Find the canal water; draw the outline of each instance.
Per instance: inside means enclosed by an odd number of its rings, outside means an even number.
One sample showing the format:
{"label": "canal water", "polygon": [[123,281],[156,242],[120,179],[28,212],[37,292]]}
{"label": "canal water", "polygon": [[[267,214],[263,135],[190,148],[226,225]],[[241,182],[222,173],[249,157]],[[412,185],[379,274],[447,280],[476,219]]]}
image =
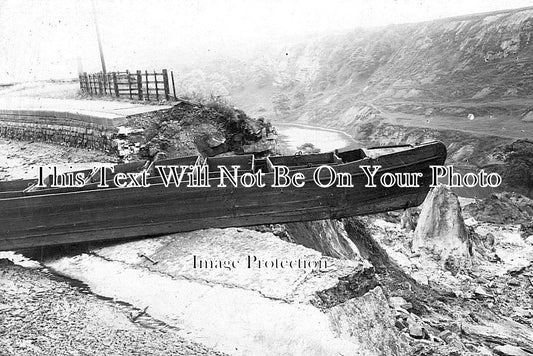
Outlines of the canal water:
{"label": "canal water", "polygon": [[[272,122],[276,128],[278,133],[280,146],[283,154],[290,154],[298,152],[298,147],[306,143],[311,143],[322,152],[326,152],[351,147],[355,148],[360,147],[365,147],[365,145],[359,142],[346,133],[338,130],[306,125],[288,123]],[[476,186],[474,187],[460,187],[462,188],[453,187],[452,191],[460,197],[481,199],[486,198],[495,193],[502,190],[489,187],[482,187]],[[469,173],[478,174],[478,170],[468,167],[454,167],[454,171],[462,175]],[[447,178],[439,180],[441,184],[446,184]]]}
{"label": "canal water", "polygon": [[306,125],[287,123],[273,122],[272,124],[277,130],[282,150],[289,154],[298,152],[298,147],[306,143],[310,143],[323,152],[332,151],[336,149],[341,149],[359,144],[350,135],[338,130],[330,129]]}

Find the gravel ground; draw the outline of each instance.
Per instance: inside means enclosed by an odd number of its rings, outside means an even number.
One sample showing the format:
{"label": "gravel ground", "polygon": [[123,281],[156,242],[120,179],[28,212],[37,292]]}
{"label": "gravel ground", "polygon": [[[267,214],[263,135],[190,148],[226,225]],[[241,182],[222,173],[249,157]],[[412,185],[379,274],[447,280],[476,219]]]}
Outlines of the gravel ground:
{"label": "gravel ground", "polygon": [[222,355],[203,346],[186,340],[179,336],[177,331],[163,326],[147,327],[140,324],[138,318],[134,323],[131,319],[140,313],[132,308],[120,306],[113,302],[100,299],[93,295],[84,293],[67,282],[54,278],[43,269],[30,269],[19,266],[6,259],[0,259],[0,355],[181,355]]}
{"label": "gravel ground", "polygon": [[117,161],[117,158],[101,151],[93,150],[89,150],[41,142],[27,142],[8,139],[0,137],[0,181],[6,181],[16,179],[32,179],[38,177],[38,167],[57,166],[60,171],[65,171],[88,168],[92,168],[94,165],[111,164]]}

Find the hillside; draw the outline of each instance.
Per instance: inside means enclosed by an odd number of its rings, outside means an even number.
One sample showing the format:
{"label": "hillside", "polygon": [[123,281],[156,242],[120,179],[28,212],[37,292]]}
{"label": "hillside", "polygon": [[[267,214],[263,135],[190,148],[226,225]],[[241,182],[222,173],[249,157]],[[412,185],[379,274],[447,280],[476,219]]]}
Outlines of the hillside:
{"label": "hillside", "polygon": [[[252,62],[228,59],[189,73],[182,78],[182,89],[193,92],[216,89],[216,95],[228,95],[238,105],[248,112],[299,121],[345,127],[347,123],[356,119],[362,105],[377,112],[382,119],[405,126],[458,129],[467,132],[490,134],[508,138],[532,136],[533,130],[532,115],[528,113],[533,106],[531,78],[533,74],[533,8],[527,8],[446,19],[421,23],[397,25],[370,29],[359,29],[343,34],[315,37],[289,45],[280,44],[277,49],[265,48]],[[469,113],[474,115],[475,120],[468,120]]]}

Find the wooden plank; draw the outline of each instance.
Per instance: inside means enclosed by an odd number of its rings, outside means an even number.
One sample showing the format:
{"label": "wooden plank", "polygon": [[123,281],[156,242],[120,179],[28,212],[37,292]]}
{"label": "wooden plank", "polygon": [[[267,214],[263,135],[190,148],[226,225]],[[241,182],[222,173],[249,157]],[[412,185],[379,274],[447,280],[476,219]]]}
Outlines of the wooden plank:
{"label": "wooden plank", "polygon": [[157,74],[154,70],[155,89],[156,90],[155,94],[156,92],[156,98],[157,102],[159,99],[159,95],[157,78]]}
{"label": "wooden plank", "polygon": [[133,98],[132,94],[132,90],[130,78],[130,74],[128,70],[126,71],[128,78],[128,82],[129,96],[131,100]]}
{"label": "wooden plank", "polygon": [[164,69],[162,70],[163,82],[164,91],[165,99],[168,101],[170,99],[169,94],[169,87],[168,74],[166,69]]}
{"label": "wooden plank", "polygon": [[177,100],[175,85],[174,78],[174,74],[172,70],[171,72],[171,76],[173,91],[174,99]]}
{"label": "wooden plank", "polygon": [[321,164],[340,163],[335,161],[334,152],[327,152],[329,153],[324,153],[304,155],[303,154],[290,156],[275,156],[269,157],[270,161],[275,165],[298,166],[304,166],[308,164]]}
{"label": "wooden plank", "polygon": [[149,85],[148,72],[146,69],[145,73],[146,85],[146,100],[150,101],[149,94]]}
{"label": "wooden plank", "polygon": [[119,88],[118,90],[117,73],[115,72],[112,73],[113,78],[114,92],[116,97],[120,97]]}
{"label": "wooden plank", "polygon": [[139,70],[137,70],[136,74],[137,88],[138,100],[142,100],[143,98],[142,82],[142,78],[141,71]]}

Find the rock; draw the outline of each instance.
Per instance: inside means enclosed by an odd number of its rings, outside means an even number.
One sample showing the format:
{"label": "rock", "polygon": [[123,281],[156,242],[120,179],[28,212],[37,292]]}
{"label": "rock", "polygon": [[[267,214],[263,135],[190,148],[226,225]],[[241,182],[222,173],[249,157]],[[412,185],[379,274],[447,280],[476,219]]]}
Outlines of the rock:
{"label": "rock", "polygon": [[397,308],[401,308],[407,310],[411,309],[413,307],[411,303],[406,301],[405,300],[404,298],[400,297],[391,297],[390,296],[389,301],[392,307]]}
{"label": "rock", "polygon": [[397,319],[395,322],[395,326],[400,330],[401,330],[405,329],[408,325],[402,320],[401,319]]}
{"label": "rock", "polygon": [[242,146],[243,152],[247,154],[252,153],[258,153],[270,151],[274,151],[276,147],[276,141],[271,139],[263,139],[259,141],[251,144],[245,145]]}
{"label": "rock", "polygon": [[520,225],[520,231],[521,235],[524,239],[529,236],[532,235],[533,235],[533,222],[525,222]]}
{"label": "rock", "polygon": [[483,242],[486,248],[491,248],[494,246],[495,242],[495,238],[494,234],[490,233],[488,233],[485,237]]}
{"label": "rock", "polygon": [[475,218],[471,217],[469,218],[464,220],[465,225],[470,226],[475,226],[479,224],[477,220]]}
{"label": "rock", "polygon": [[459,262],[470,258],[472,253],[472,244],[461,213],[461,208],[457,196],[447,187],[441,185],[431,190],[423,204],[418,223],[414,234],[413,245],[413,250],[416,251],[423,247],[427,248],[440,256],[441,261],[445,262],[451,257]]}
{"label": "rock", "polygon": [[445,330],[440,333],[439,333],[438,337],[447,342],[448,338],[453,334],[452,332],[448,330]]}
{"label": "rock", "polygon": [[474,290],[474,292],[475,296],[479,298],[492,298],[493,296],[487,293],[485,289],[483,287],[479,286]]}
{"label": "rock", "polygon": [[419,339],[423,339],[425,335],[424,329],[419,325],[417,324],[412,323],[410,324],[409,325],[409,335],[414,338]]}
{"label": "rock", "polygon": [[459,349],[464,349],[464,346],[459,336],[455,333],[449,330],[445,330],[440,333],[439,333],[438,337],[448,344],[455,347]]}
{"label": "rock", "polygon": [[508,286],[509,285],[514,286],[519,286],[521,285],[520,280],[519,282],[516,278],[512,278],[507,281]]}
{"label": "rock", "polygon": [[507,345],[500,345],[495,347],[493,351],[496,355],[503,356],[527,356],[531,354],[525,352],[525,351],[518,347],[505,344]]}
{"label": "rock", "polygon": [[206,140],[207,145],[211,148],[215,148],[225,143],[226,141],[225,137],[221,134],[217,132],[208,136]]}
{"label": "rock", "polygon": [[525,271],[529,264],[528,265],[522,264],[518,264],[508,269],[507,273],[513,276],[519,275],[520,274]]}
{"label": "rock", "polygon": [[531,235],[525,239],[525,242],[529,244],[533,245],[533,235]]}
{"label": "rock", "polygon": [[525,318],[533,317],[533,310],[529,309],[525,309],[520,307],[513,307],[514,314],[512,315]]}
{"label": "rock", "polygon": [[417,215],[416,210],[410,209],[406,209],[402,214],[400,218],[400,226],[408,231],[414,231],[416,227],[418,218],[418,213]]}

